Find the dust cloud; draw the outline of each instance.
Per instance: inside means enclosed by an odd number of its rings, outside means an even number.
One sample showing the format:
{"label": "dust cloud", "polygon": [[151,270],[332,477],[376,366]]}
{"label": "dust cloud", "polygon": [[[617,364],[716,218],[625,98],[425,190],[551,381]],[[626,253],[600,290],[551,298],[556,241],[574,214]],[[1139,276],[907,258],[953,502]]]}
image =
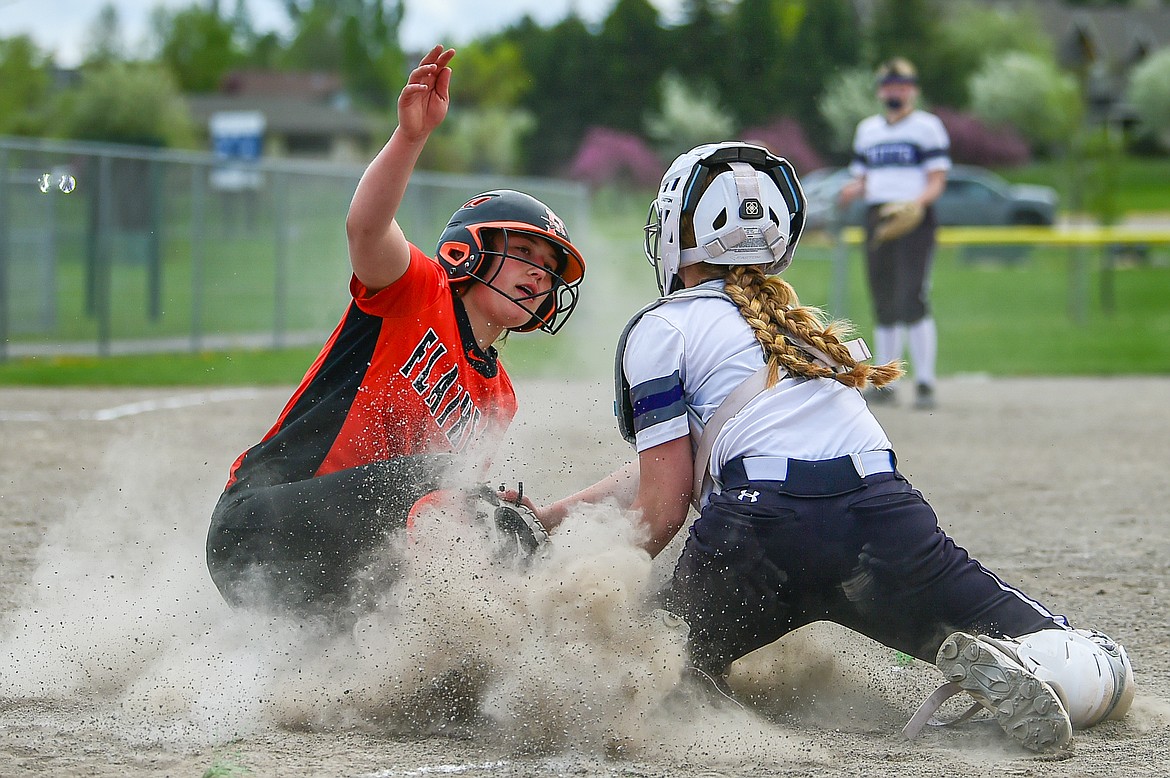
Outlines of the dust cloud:
{"label": "dust cloud", "polygon": [[[1080,624],[1100,628],[1126,645],[1138,678],[1138,695],[1127,718],[1075,733],[1071,750],[1054,756],[1025,753],[986,718],[929,730],[910,744],[898,733],[918,705],[942,679],[936,669],[833,625],[813,624],[735,663],[729,680],[743,708],[677,685],[684,638],[654,615],[651,598],[674,567],[682,537],[652,561],[638,550],[631,517],[608,505],[582,512],[556,532],[546,554],[525,567],[500,558],[496,539],[439,515],[422,517],[413,543],[395,542],[363,582],[381,594],[355,628],[340,635],[319,624],[227,607],[206,573],[203,549],[210,516],[235,456],[262,435],[287,399],[287,388],[263,389],[226,397],[209,392],[199,404],[168,389],[5,389],[0,395],[0,772],[6,776],[313,775],[325,778],[443,774],[648,776],[833,775],[1150,775],[1170,758],[1163,734],[1170,725],[1165,608],[1170,540],[1160,506],[1170,501],[1163,456],[1170,418],[1163,412],[1169,383],[1160,378],[945,380],[942,409],[927,415],[895,406],[880,418],[898,445],[900,468],[928,495],[946,529],[979,559]],[[542,504],[586,486],[629,461],[631,449],[615,434],[609,381],[546,379],[518,383],[522,409],[500,449],[489,484],[525,485],[525,494]],[[393,587],[377,583],[391,570],[398,576]]]}
{"label": "dust cloud", "polygon": [[[201,510],[215,501],[182,478],[181,460],[158,455],[167,444],[156,431],[118,440],[106,451],[95,489],[46,529],[33,574],[18,593],[23,605],[7,615],[0,637],[6,671],[0,681],[0,698],[39,702],[55,728],[93,727],[130,744],[158,744],[189,751],[273,731],[355,731],[414,737],[448,736],[487,739],[513,754],[581,753],[634,758],[679,743],[732,764],[777,757],[777,729],[751,713],[677,688],[684,661],[685,627],[669,626],[654,611],[653,595],[662,575],[638,545],[639,531],[630,515],[611,505],[589,507],[570,517],[538,555],[526,561],[501,551],[504,539],[436,510],[419,514],[410,537],[392,535],[380,560],[396,577],[353,628],[338,634],[325,624],[251,610],[233,610],[224,604],[206,572],[202,551],[207,518]],[[816,749],[794,736],[790,755],[808,761]],[[365,574],[379,581],[387,570],[367,570]]]}

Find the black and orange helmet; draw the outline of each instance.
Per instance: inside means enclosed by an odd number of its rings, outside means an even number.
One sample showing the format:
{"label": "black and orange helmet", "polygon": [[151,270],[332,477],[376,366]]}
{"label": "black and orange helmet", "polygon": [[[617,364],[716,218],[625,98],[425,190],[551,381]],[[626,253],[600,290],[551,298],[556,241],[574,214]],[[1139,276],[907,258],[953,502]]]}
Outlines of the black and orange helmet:
{"label": "black and orange helmet", "polygon": [[[454,213],[439,239],[435,256],[455,284],[475,280],[516,302],[521,302],[491,284],[497,264],[490,261],[495,257],[507,256],[530,265],[526,259],[508,254],[508,234],[518,233],[545,239],[558,250],[559,260],[548,299],[542,302],[529,322],[512,330],[526,332],[539,329],[553,334],[562,327],[576,307],[579,287],[585,272],[585,263],[580,251],[571,243],[563,221],[544,203],[529,195],[517,191],[501,189],[485,192],[472,198]],[[486,237],[492,230],[502,234],[502,250],[490,249]]]}

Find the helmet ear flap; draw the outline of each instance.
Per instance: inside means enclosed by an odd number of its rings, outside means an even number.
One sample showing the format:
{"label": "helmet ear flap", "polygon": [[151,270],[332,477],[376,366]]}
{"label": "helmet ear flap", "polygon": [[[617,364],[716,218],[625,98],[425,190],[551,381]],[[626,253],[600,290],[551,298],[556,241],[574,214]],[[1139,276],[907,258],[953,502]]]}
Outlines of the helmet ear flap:
{"label": "helmet ear flap", "polygon": [[477,252],[466,242],[458,240],[448,240],[438,246],[436,255],[446,270],[449,278],[453,281],[463,280],[470,277],[471,266],[475,264]]}

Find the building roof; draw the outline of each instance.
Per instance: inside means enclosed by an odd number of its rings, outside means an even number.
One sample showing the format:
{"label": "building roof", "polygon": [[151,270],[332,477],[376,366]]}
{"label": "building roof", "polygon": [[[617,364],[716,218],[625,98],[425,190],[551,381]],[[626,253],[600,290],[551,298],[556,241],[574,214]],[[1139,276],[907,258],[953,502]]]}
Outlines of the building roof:
{"label": "building roof", "polygon": [[361,113],[301,97],[278,95],[241,95],[212,94],[208,95],[188,95],[187,102],[193,118],[199,125],[206,126],[212,114],[222,111],[257,111],[265,115],[266,131],[281,134],[325,134],[351,137],[366,143],[376,134],[383,132],[377,121]]}
{"label": "building roof", "polygon": [[246,69],[229,72],[221,81],[219,92],[225,94],[240,95],[300,97],[304,99],[327,101],[343,93],[343,82],[338,74],[324,71],[305,71],[289,72],[269,70]]}

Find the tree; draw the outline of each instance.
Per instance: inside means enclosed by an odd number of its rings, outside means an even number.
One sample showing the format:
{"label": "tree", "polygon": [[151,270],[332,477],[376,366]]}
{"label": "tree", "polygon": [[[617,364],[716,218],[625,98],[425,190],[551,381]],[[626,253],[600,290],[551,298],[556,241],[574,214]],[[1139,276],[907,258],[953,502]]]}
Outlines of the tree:
{"label": "tree", "polygon": [[672,30],[667,31],[671,59],[670,68],[697,89],[714,88],[723,83],[727,75],[728,64],[722,56],[712,56],[712,52],[725,52],[731,50],[728,26],[730,2],[726,0],[684,0],[682,7],[683,22]]}
{"label": "tree", "polygon": [[527,17],[502,34],[522,52],[524,69],[531,81],[531,87],[520,100],[535,121],[531,136],[534,140],[523,148],[524,169],[531,173],[555,172],[560,164],[572,158],[586,128],[604,122],[599,118],[605,110],[606,90],[598,83],[602,75],[602,54],[580,16],[571,13],[559,23],[548,29],[541,28]]}
{"label": "tree", "polygon": [[451,84],[452,100],[455,105],[504,108],[516,106],[530,90],[531,84],[524,62],[524,57],[520,46],[514,41],[497,37],[460,46],[453,66],[455,73]]}
{"label": "tree", "polygon": [[942,101],[942,96],[952,94],[955,90],[950,86],[951,74],[941,54],[938,42],[941,38],[941,19],[936,0],[881,0],[876,5],[871,33],[873,50],[876,57],[875,64],[895,56],[905,57],[913,62],[918,70],[923,94],[931,99]]}
{"label": "tree", "polygon": [[710,90],[702,87],[693,88],[676,73],[668,73],[663,77],[661,106],[660,110],[650,113],[645,119],[646,131],[662,158],[671,159],[699,144],[730,139],[735,128],[733,118]]}
{"label": "tree", "polygon": [[86,39],[87,43],[84,61],[86,65],[100,66],[125,59],[126,50],[121,31],[120,18],[116,6],[108,1],[100,10],[95,20],[91,25]]}
{"label": "tree", "polygon": [[742,0],[732,13],[730,23],[730,39],[735,43],[725,52],[718,52],[715,56],[726,56],[731,66],[719,92],[741,123],[756,123],[775,116],[777,100],[782,99],[783,76],[786,65],[786,55],[779,17],[775,14],[773,0]]}
{"label": "tree", "polygon": [[0,41],[0,84],[5,85],[0,91],[0,134],[39,134],[43,128],[47,117],[43,114],[50,88],[49,57],[40,51],[28,36],[18,36],[13,38]]}
{"label": "tree", "polygon": [[152,14],[152,25],[160,42],[159,58],[173,73],[181,90],[185,92],[211,92],[218,88],[224,75],[242,61],[242,52],[235,39],[235,25],[229,20],[221,18],[215,8],[205,9],[193,6],[177,11],[170,11],[159,5]]}
{"label": "tree", "polygon": [[523,110],[501,106],[486,106],[470,110],[455,109],[442,127],[440,133],[428,143],[420,161],[427,169],[454,172],[512,175],[520,173],[522,137],[531,131],[535,123],[530,114]]}
{"label": "tree", "polygon": [[970,81],[972,110],[980,119],[993,126],[1006,125],[1014,127],[1039,151],[1051,154],[1063,154],[1068,148],[1080,126],[1084,109],[1079,87],[1075,79],[1059,70],[1053,61],[1021,52],[1010,52],[989,59]]}
{"label": "tree", "polygon": [[877,107],[874,95],[873,73],[867,68],[855,68],[840,72],[832,77],[827,84],[819,102],[819,111],[829,129],[830,134],[828,148],[843,157],[849,157],[856,125],[865,117],[875,113]]}
{"label": "tree", "polygon": [[657,9],[647,0],[618,0],[603,23],[596,43],[601,55],[600,67],[593,80],[580,82],[576,88],[589,84],[603,93],[602,113],[594,122],[622,130],[641,131],[646,106],[658,103],[658,82],[665,70],[665,32],[660,24]]}
{"label": "tree", "polygon": [[1132,106],[1139,120],[1141,131],[1153,136],[1165,147],[1170,147],[1170,48],[1165,48],[1154,53],[1134,68],[1131,76],[1127,94],[1128,101]]}
{"label": "tree", "polygon": [[854,68],[861,63],[861,52],[858,42],[861,38],[860,23],[849,0],[812,0],[804,5],[806,9],[788,46],[787,61],[799,65],[788,67],[781,75],[781,93],[783,97],[780,106],[787,115],[797,118],[809,136],[815,138],[826,138],[829,128],[817,106],[829,80],[844,68]]}
{"label": "tree", "polygon": [[185,147],[194,144],[193,124],[173,76],[163,67],[156,65],[133,65],[116,62],[101,66],[90,66],[85,69],[81,84],[63,95],[55,125],[62,136],[73,139],[158,146]]}
{"label": "tree", "polygon": [[329,70],[341,73],[349,90],[358,100],[379,109],[390,107],[397,98],[405,68],[405,56],[398,44],[399,28],[405,12],[403,0],[284,0],[295,29],[293,39],[278,63],[285,68],[312,70]]}
{"label": "tree", "polygon": [[1002,7],[989,8],[981,5],[956,5],[939,26],[939,37],[934,45],[935,54],[930,58],[931,67],[936,67],[946,74],[946,79],[932,78],[928,95],[933,102],[954,107],[966,107],[970,101],[968,86],[970,78],[980,69],[988,58],[1009,51],[1020,51],[1048,59],[1053,57],[1053,45],[1045,33],[1039,19],[1031,9],[1013,10]]}

